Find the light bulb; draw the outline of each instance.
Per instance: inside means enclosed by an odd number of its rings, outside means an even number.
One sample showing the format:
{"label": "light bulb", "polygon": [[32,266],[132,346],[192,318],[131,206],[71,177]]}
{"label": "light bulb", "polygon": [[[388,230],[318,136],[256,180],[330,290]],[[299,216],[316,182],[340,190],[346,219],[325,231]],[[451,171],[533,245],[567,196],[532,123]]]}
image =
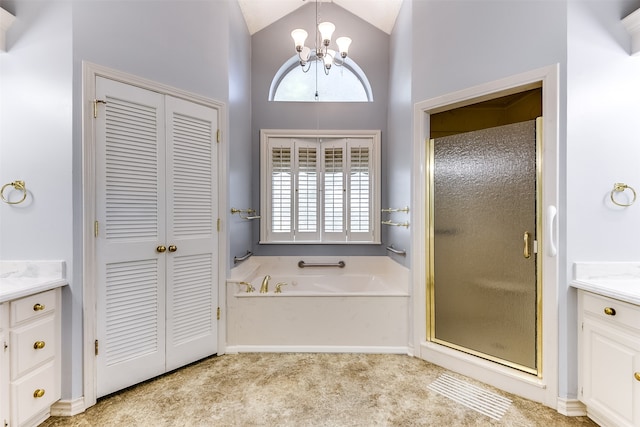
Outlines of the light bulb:
{"label": "light bulb", "polygon": [[335,51],[329,49],[325,55],[323,59],[324,65],[327,70],[331,68],[335,54]]}
{"label": "light bulb", "polygon": [[318,25],[319,32],[320,31],[324,46],[329,46],[333,33],[335,30],[335,25],[330,22],[323,22]]}
{"label": "light bulb", "polygon": [[349,37],[339,37],[336,41],[337,44],[342,58],[346,58],[348,54],[348,50],[350,45],[352,41]]}
{"label": "light bulb", "polygon": [[301,52],[308,34],[305,30],[301,29],[296,29],[291,32],[291,35],[294,41],[296,51]]}

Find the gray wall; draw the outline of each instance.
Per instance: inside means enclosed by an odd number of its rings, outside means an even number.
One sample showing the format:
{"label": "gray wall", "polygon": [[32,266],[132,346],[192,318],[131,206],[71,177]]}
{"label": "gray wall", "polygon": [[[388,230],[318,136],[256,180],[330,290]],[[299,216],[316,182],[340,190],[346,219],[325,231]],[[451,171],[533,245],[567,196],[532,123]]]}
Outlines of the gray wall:
{"label": "gray wall", "polygon": [[[258,153],[252,150],[251,125],[251,42],[245,22],[237,2],[232,1],[230,6],[229,27],[229,97],[228,101],[229,113],[229,134],[227,139],[229,144],[228,195],[228,208],[248,208],[252,203],[252,157]],[[228,242],[229,246],[229,259],[228,268],[233,267],[233,257],[242,255],[252,248],[252,231],[250,221],[245,221],[227,211],[226,220],[228,227],[225,231],[230,238]]]}
{"label": "gray wall", "polygon": [[[382,133],[382,153],[387,148],[387,117],[389,62],[389,36],[345,10],[331,3],[323,3],[320,7],[322,19],[332,21],[336,26],[336,36],[349,35],[353,40],[350,50],[350,57],[365,71],[373,90],[374,103],[277,103],[268,101],[269,88],[276,72],[295,52],[290,34],[293,29],[303,27],[312,35],[315,21],[315,7],[313,3],[309,3],[252,36],[252,142],[253,152],[251,169],[253,186],[252,205],[256,209],[260,207],[259,180],[259,133],[262,128],[282,129],[380,129]],[[254,253],[263,255],[385,255],[382,245],[258,245],[259,233],[259,221],[253,221]],[[386,206],[386,184],[387,171],[382,169],[382,204]],[[385,240],[386,230],[382,229],[381,239]]]}
{"label": "gray wall", "polygon": [[[413,24],[412,19],[413,2],[409,1],[404,1],[391,35],[389,91],[388,134],[389,143],[385,147],[384,158],[387,174],[388,205],[393,208],[410,207],[410,214],[397,213],[391,214],[383,214],[385,219],[391,219],[398,222],[411,221],[411,214],[419,207],[412,203],[411,184],[412,170],[413,136],[412,68],[414,60],[412,55],[414,43],[412,37]],[[399,256],[389,252],[389,256],[405,266],[410,267],[411,251],[411,224],[409,228],[399,227],[389,227],[385,246],[392,245],[396,248],[407,251],[407,256]]]}
{"label": "gray wall", "polygon": [[[249,89],[250,62],[249,35],[236,2],[229,0],[167,0],[159,2],[123,1],[16,1],[0,0],[0,5],[18,17],[7,35],[8,52],[0,54],[1,79],[0,116],[0,180],[8,182],[17,179],[24,179],[33,196],[32,203],[16,208],[0,203],[1,259],[61,259],[67,262],[69,286],[63,292],[62,399],[78,398],[83,395],[82,362],[82,137],[81,128],[82,76],[81,61],[86,60],[227,103],[228,114],[234,113],[228,124],[228,140],[237,147],[249,147],[250,108]],[[229,150],[229,164],[245,167],[250,161],[247,150]],[[229,179],[229,194],[247,194],[250,183],[247,179],[235,180]],[[250,245],[250,237],[235,233],[234,242],[243,248]]]}

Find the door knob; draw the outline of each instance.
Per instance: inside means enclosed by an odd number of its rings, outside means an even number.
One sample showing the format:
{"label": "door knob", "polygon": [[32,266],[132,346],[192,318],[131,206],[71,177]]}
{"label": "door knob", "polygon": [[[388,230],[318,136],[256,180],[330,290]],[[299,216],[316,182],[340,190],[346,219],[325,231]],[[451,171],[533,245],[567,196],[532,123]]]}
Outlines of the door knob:
{"label": "door knob", "polygon": [[163,245],[159,245],[158,247],[157,245],[156,251],[159,253],[163,253],[165,252],[167,248]]}
{"label": "door knob", "polygon": [[177,250],[177,246],[173,245],[170,245],[168,248],[169,252],[176,252]]}
{"label": "door knob", "polygon": [[34,343],[33,348],[37,350],[39,349],[43,349],[45,346],[45,342],[43,341],[37,341],[35,342]]}

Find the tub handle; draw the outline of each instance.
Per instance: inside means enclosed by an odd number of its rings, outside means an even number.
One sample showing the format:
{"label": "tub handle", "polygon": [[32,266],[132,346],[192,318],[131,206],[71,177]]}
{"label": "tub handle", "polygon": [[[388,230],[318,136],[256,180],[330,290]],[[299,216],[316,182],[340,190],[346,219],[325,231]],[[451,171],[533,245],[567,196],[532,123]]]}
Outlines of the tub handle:
{"label": "tub handle", "polygon": [[281,282],[280,282],[278,284],[277,282],[274,293],[282,293],[282,291],[281,287],[288,284],[287,283]]}
{"label": "tub handle", "polygon": [[301,259],[298,263],[298,267],[300,268],[313,267],[335,267],[344,268],[346,264],[345,263],[344,261],[340,261],[336,263],[306,263],[302,260]]}

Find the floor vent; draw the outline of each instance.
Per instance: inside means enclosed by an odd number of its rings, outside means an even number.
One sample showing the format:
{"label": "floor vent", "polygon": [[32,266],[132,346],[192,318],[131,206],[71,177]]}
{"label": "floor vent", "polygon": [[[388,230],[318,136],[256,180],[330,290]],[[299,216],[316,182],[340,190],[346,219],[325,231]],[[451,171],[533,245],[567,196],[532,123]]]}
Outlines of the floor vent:
{"label": "floor vent", "polygon": [[426,387],[467,407],[496,420],[500,420],[513,402],[509,399],[453,377],[447,374],[443,374]]}

